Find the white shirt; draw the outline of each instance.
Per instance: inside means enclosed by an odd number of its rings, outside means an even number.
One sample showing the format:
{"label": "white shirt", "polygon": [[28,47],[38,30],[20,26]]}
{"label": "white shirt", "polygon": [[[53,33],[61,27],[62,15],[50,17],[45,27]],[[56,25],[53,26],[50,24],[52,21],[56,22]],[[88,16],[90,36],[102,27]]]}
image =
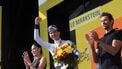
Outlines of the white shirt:
{"label": "white shirt", "polygon": [[52,56],[54,55],[53,50],[54,50],[60,46],[60,44],[63,44],[67,43],[71,44],[73,43],[69,40],[62,40],[60,39],[53,42],[55,43],[50,43],[45,41],[41,38],[39,36],[39,30],[38,29],[34,29],[34,39],[38,44],[47,49],[48,49]]}

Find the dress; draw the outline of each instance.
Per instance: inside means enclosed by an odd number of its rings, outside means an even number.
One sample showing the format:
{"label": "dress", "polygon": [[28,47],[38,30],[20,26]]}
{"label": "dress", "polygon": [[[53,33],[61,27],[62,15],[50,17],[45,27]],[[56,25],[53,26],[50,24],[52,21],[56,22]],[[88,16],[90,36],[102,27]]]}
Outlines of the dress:
{"label": "dress", "polygon": [[[60,39],[56,41],[53,42],[55,43],[49,43],[43,40],[41,40],[43,39],[39,37],[39,30],[38,29],[34,29],[34,39],[38,44],[47,49],[48,49],[49,53],[50,52],[52,56],[53,57],[55,53],[53,51],[58,48],[59,48],[60,44],[65,44],[66,43],[71,44],[73,43],[69,40],[64,40]],[[60,67],[64,64],[56,62],[55,61],[54,66],[56,69],[60,69]],[[74,68],[69,68],[72,69]]]}
{"label": "dress", "polygon": [[[40,62],[41,58],[37,59],[35,59],[32,63],[37,69]],[[45,65],[44,69],[46,69],[46,66],[48,65]]]}
{"label": "dress", "polygon": [[[112,55],[108,53],[104,50],[101,48],[99,48],[99,57],[98,61],[99,67],[98,69],[122,69],[121,65],[122,67],[121,63],[121,59],[120,56],[121,48],[115,56],[112,56]],[[103,42],[111,46],[112,44],[113,39],[119,40],[122,40],[122,39],[120,39],[121,35],[120,37],[119,34],[121,32],[116,32],[116,31],[114,28],[113,30],[104,35],[104,37],[100,40]]]}

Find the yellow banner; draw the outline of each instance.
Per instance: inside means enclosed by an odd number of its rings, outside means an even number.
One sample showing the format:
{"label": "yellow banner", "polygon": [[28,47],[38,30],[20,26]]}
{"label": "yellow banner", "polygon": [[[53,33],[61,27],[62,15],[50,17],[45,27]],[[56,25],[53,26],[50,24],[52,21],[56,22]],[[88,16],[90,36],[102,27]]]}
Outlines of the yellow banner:
{"label": "yellow banner", "polygon": [[100,7],[94,9],[90,11],[88,11],[88,12],[77,17],[69,21],[70,25],[70,31],[76,29],[77,27],[81,27],[80,26],[85,24],[92,20],[93,20],[99,16],[100,14]]}

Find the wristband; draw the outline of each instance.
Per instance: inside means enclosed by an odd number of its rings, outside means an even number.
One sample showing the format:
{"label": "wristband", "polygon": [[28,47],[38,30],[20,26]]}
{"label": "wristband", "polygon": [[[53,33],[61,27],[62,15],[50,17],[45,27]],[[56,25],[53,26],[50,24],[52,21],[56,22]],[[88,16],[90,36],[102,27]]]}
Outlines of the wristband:
{"label": "wristband", "polygon": [[35,24],[34,27],[35,29],[39,29],[39,25]]}

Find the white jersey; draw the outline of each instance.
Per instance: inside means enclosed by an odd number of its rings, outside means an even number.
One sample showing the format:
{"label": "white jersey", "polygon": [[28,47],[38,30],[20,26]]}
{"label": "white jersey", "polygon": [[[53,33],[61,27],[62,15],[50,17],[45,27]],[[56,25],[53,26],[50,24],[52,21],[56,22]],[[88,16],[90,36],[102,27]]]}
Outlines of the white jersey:
{"label": "white jersey", "polygon": [[39,30],[38,29],[34,29],[34,39],[38,44],[47,49],[48,49],[52,56],[54,55],[53,50],[54,50],[60,46],[60,44],[64,44],[67,43],[72,45],[72,42],[69,40],[62,40],[60,39],[56,41],[53,42],[55,43],[50,43],[45,41],[41,38],[39,36]]}

